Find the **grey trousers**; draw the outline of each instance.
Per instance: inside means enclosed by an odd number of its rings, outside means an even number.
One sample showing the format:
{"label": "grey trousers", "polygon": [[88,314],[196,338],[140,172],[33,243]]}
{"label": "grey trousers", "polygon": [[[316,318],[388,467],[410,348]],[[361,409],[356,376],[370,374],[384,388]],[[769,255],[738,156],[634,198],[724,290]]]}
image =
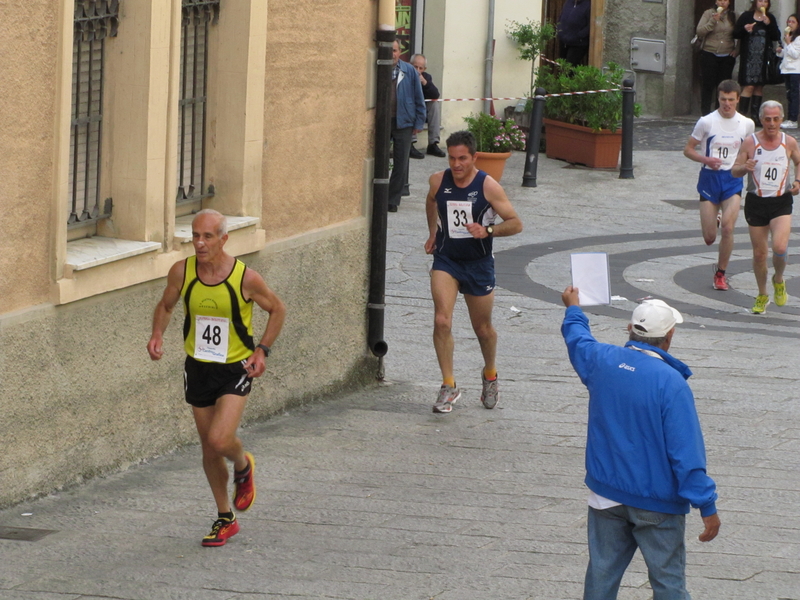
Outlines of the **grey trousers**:
{"label": "grey trousers", "polygon": [[396,128],[396,120],[392,118],[392,123],[391,136],[393,144],[393,167],[390,175],[388,205],[399,206],[403,188],[406,183],[409,165],[409,155],[412,141],[413,127],[401,128]]}

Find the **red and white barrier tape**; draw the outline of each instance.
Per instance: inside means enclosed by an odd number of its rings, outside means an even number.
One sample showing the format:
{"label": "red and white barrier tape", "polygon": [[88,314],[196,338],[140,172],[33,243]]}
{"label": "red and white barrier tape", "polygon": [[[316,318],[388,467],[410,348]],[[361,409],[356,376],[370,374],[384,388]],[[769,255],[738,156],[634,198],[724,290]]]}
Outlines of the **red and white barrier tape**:
{"label": "red and white barrier tape", "polygon": [[[426,99],[425,102],[442,102],[465,101],[491,101],[514,100],[527,100],[529,97],[499,97],[497,98],[463,98],[431,99]],[[543,97],[553,97],[577,95],[583,95],[600,93],[617,92],[621,90],[621,88],[617,88],[613,89],[595,90],[551,94],[547,94]]]}

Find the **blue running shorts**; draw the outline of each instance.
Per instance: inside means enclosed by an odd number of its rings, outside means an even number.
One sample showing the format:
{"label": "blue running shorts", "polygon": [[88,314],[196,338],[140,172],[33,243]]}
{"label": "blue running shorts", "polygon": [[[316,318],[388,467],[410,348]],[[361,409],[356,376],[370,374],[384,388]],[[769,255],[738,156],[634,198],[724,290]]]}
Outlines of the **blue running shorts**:
{"label": "blue running shorts", "polygon": [[435,254],[431,270],[443,271],[451,275],[459,284],[459,291],[463,294],[475,296],[484,296],[492,293],[495,287],[494,257],[490,255],[474,261],[457,261],[439,254]]}
{"label": "blue running shorts", "polygon": [[729,170],[721,170],[717,171],[703,168],[700,172],[697,186],[697,190],[701,197],[701,200],[707,200],[717,204],[735,195],[741,195],[743,186],[743,178],[734,178]]}

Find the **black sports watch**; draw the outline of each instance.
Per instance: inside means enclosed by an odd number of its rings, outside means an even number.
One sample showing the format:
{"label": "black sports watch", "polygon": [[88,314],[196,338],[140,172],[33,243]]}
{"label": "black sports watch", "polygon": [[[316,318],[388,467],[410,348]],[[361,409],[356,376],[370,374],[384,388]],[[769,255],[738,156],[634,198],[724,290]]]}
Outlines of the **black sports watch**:
{"label": "black sports watch", "polygon": [[494,233],[494,226],[492,225],[490,225],[486,227],[486,230],[488,237],[492,237]]}
{"label": "black sports watch", "polygon": [[261,349],[264,353],[265,357],[269,357],[271,351],[270,347],[267,346],[262,344],[258,344],[256,347]]}

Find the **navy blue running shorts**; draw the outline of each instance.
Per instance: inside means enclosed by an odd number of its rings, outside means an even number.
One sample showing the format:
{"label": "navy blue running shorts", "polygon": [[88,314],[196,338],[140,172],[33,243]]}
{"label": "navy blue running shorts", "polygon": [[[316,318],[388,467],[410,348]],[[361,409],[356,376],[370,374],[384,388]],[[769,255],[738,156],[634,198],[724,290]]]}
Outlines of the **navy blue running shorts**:
{"label": "navy blue running shorts", "polygon": [[244,368],[244,361],[232,363],[216,363],[199,361],[188,355],[185,362],[184,381],[186,402],[194,407],[203,408],[215,405],[217,399],[226,395],[246,396],[250,393],[253,378],[248,376]]}
{"label": "navy blue running shorts", "polygon": [[701,200],[706,200],[710,201],[714,204],[718,204],[727,199],[735,195],[741,195],[743,186],[743,178],[734,178],[729,170],[720,170],[716,171],[709,169],[701,169],[697,186],[697,190],[701,197]]}
{"label": "navy blue running shorts", "polygon": [[791,193],[787,192],[780,196],[776,197],[760,197],[752,192],[748,192],[745,201],[745,219],[749,226],[758,227],[768,226],[771,220],[777,217],[792,214],[793,202],[793,197]]}
{"label": "navy blue running shorts", "polygon": [[495,287],[494,257],[490,255],[474,261],[457,261],[439,254],[435,254],[431,270],[437,270],[447,272],[459,283],[459,291],[463,294],[478,296],[490,295]]}

